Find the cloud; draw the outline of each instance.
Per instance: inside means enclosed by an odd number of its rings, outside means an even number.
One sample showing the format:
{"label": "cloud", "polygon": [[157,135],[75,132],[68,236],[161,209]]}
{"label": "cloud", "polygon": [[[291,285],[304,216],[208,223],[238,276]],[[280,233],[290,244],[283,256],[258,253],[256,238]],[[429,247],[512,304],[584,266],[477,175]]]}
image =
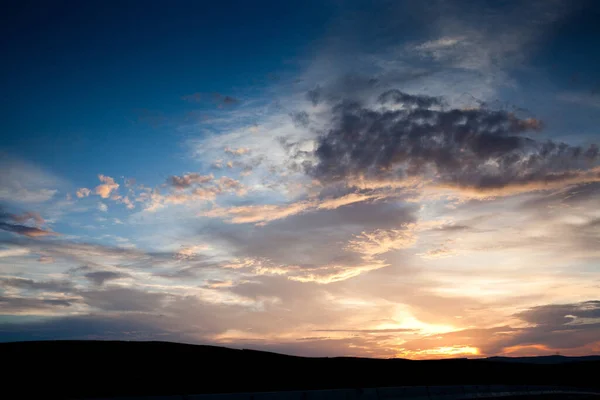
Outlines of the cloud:
{"label": "cloud", "polygon": [[214,99],[222,105],[225,106],[229,106],[237,104],[240,102],[238,99],[231,96],[225,95],[225,96],[218,93],[215,93],[213,96]]}
{"label": "cloud", "polygon": [[442,49],[454,46],[463,40],[464,40],[464,37],[444,37],[434,40],[430,40],[416,46],[416,50],[427,51],[433,51]]}
{"label": "cloud", "polygon": [[215,207],[199,215],[212,218],[223,218],[227,222],[235,224],[248,223],[255,223],[261,225],[277,220],[286,218],[293,215],[319,210],[330,210],[356,203],[380,200],[389,196],[384,193],[373,192],[371,193],[350,193],[337,197],[318,199],[303,200],[282,205],[270,204],[240,206],[236,206],[227,208]]}
{"label": "cloud", "polygon": [[441,247],[426,251],[425,253],[420,253],[416,254],[418,255],[425,259],[436,259],[450,257],[456,255],[457,251],[449,248],[445,245],[441,246]]}
{"label": "cloud", "polygon": [[239,270],[249,270],[253,276],[285,276],[290,280],[304,283],[311,282],[321,284],[328,284],[343,281],[357,276],[363,273],[371,271],[387,266],[386,264],[378,260],[370,260],[365,263],[359,263],[358,265],[344,264],[334,264],[309,266],[305,265],[285,265],[277,264],[268,259],[252,258],[246,258],[223,265],[223,268]]}
{"label": "cloud", "polygon": [[107,311],[131,311],[154,312],[162,307],[163,302],[168,298],[168,294],[148,292],[142,290],[123,288],[110,288],[103,290],[97,290],[85,291],[80,293],[85,303],[91,307]]}
{"label": "cloud", "polygon": [[586,148],[548,141],[542,142],[530,137],[526,133],[539,131],[544,125],[534,118],[520,119],[511,113],[483,108],[466,110],[443,108],[443,98],[409,94],[394,90],[385,92],[377,99],[384,107],[368,107],[355,103],[342,102],[332,108],[332,128],[318,138],[314,162],[304,161],[305,170],[312,176],[325,183],[361,179],[374,182],[400,180],[417,176],[433,180],[436,185],[493,194],[507,194],[549,189],[599,180],[597,169],[585,169],[598,161],[598,147],[593,145]]}
{"label": "cloud", "polygon": [[405,225],[405,229],[395,229],[385,230],[379,229],[369,232],[363,232],[350,241],[346,247],[350,250],[362,254],[370,259],[378,255],[386,253],[392,250],[412,247],[416,242],[416,237],[414,233],[415,224]]}
{"label": "cloud", "polygon": [[103,212],[107,212],[108,211],[108,207],[105,203],[99,202],[98,205],[98,209]]}
{"label": "cloud", "polygon": [[207,245],[195,245],[191,246],[183,246],[176,252],[174,256],[177,260],[184,261],[191,260],[197,257],[200,252],[208,250],[211,247]]}
{"label": "cloud", "polygon": [[[38,213],[28,212],[21,214],[12,214],[4,212],[0,208],[0,230],[6,231],[33,238],[46,236],[57,235],[57,233],[50,230],[40,228],[39,226],[44,223],[43,219]],[[12,222],[26,223],[31,220],[36,226],[17,224]]]}
{"label": "cloud", "polygon": [[207,284],[209,288],[215,289],[224,288],[228,288],[234,286],[234,282],[230,280],[225,281],[221,280],[216,280],[212,279],[207,281]]}
{"label": "cloud", "polygon": [[319,103],[321,99],[322,95],[322,91],[321,87],[318,85],[314,88],[309,90],[306,94],[306,98],[311,102],[313,106],[317,106]]}
{"label": "cloud", "polygon": [[300,111],[298,112],[290,113],[290,116],[295,126],[305,128],[309,126],[310,120],[309,114],[305,111]]}
{"label": "cloud", "polygon": [[0,278],[0,286],[21,289],[67,293],[73,291],[74,287],[70,281],[62,280],[38,281],[22,278],[13,277],[9,278]]}
{"label": "cloud", "polygon": [[579,303],[559,304],[548,304],[529,308],[513,315],[529,325],[522,327],[501,326],[492,328],[474,329],[467,329],[420,338],[403,343],[402,347],[408,354],[412,354],[416,351],[437,346],[464,346],[476,349],[480,355],[510,355],[514,356],[539,355],[552,355],[558,352],[574,355],[587,355],[593,353],[599,341],[600,327],[600,301],[593,300]]}
{"label": "cloud", "polygon": [[28,222],[26,221],[33,220],[35,224],[39,225],[44,224],[45,220],[41,217],[39,213],[35,212],[26,212],[19,215],[14,215],[16,214],[11,215],[11,219],[16,222],[21,223]]}
{"label": "cloud", "polygon": [[76,299],[40,299],[36,298],[14,297],[0,296],[0,312],[4,314],[26,314],[33,313],[43,315],[45,311],[52,311],[56,309],[60,309],[72,306]]}
{"label": "cloud", "polygon": [[213,180],[214,178],[213,174],[207,175],[201,175],[197,173],[191,173],[180,176],[172,176],[168,178],[167,183],[175,188],[180,190],[188,188],[195,184],[202,184],[207,183]]}
{"label": "cloud", "polygon": [[[244,209],[244,215],[231,215],[233,219],[240,217],[236,222],[249,221],[255,223],[242,230],[232,225],[216,225],[206,229],[212,233],[206,238],[226,247],[242,261],[235,263],[231,262],[228,267],[247,272],[249,276],[280,275],[292,280],[303,282],[330,283],[343,281],[356,276],[388,266],[388,262],[379,256],[385,253],[406,248],[413,242],[408,232],[399,232],[413,217],[411,208],[392,201],[357,202],[333,208],[319,208],[316,201],[309,210],[304,202],[294,203],[294,208],[286,207],[272,213],[254,207],[249,213]],[[421,228],[413,228],[416,233]]]}
{"label": "cloud", "polygon": [[18,256],[27,255],[31,252],[26,248],[22,248],[9,246],[10,247],[0,249],[0,258],[7,257],[13,257]]}
{"label": "cloud", "polygon": [[596,94],[590,93],[566,92],[559,95],[558,99],[562,101],[575,104],[581,106],[589,107],[594,108],[600,108],[600,96]]}
{"label": "cloud", "polygon": [[232,178],[226,176],[222,176],[217,180],[219,190],[222,192],[235,192],[238,196],[242,196],[246,194],[247,188],[239,181]]}
{"label": "cloud", "polygon": [[[204,176],[194,174],[190,174],[179,177],[175,176],[170,178],[171,186],[176,190],[162,195],[157,188],[149,193],[143,193],[138,200],[146,203],[145,211],[153,212],[169,204],[181,205],[188,204],[192,202],[209,201],[213,201],[218,195],[235,194],[238,196],[244,196],[247,192],[247,188],[239,181],[229,177],[223,176],[218,179],[214,179],[213,175]],[[207,185],[208,181],[212,184]]]}
{"label": "cloud", "polygon": [[91,194],[91,190],[87,188],[81,188],[76,191],[76,195],[78,198],[82,198],[87,197]]}
{"label": "cloud", "polygon": [[128,274],[118,272],[110,271],[96,271],[90,272],[83,275],[94,284],[98,286],[102,286],[105,282],[120,279],[125,278],[129,276]]}
{"label": "cloud", "polygon": [[235,148],[225,147],[224,152],[233,156],[239,156],[247,154],[250,152],[250,149],[245,147]]}
{"label": "cloud", "polygon": [[600,182],[600,167],[595,167],[588,170],[571,170],[559,172],[549,172],[545,174],[534,172],[515,177],[503,177],[499,176],[489,177],[481,177],[477,183],[444,183],[437,186],[441,189],[447,189],[456,190],[461,192],[468,197],[477,198],[484,198],[492,196],[506,196],[538,191],[558,190],[573,185],[578,185],[595,183]]}
{"label": "cloud", "polygon": [[594,319],[600,324],[600,301],[596,300],[585,301],[585,302],[570,304],[553,304],[533,307],[524,311],[517,313],[515,316],[529,323],[535,324],[538,326],[550,326],[554,327],[559,326],[570,325],[577,326],[579,320]]}
{"label": "cloud", "polygon": [[391,104],[411,109],[428,109],[434,107],[441,107],[445,105],[441,98],[424,95],[412,95],[396,90],[388,90],[380,95],[378,99],[379,103],[384,104]]}
{"label": "cloud", "polygon": [[95,188],[95,193],[103,198],[109,198],[112,192],[116,191],[119,187],[119,184],[115,183],[114,179],[110,177],[101,174],[97,176],[103,184],[99,185]]}
{"label": "cloud", "polygon": [[58,192],[58,188],[65,185],[64,181],[50,173],[34,165],[15,158],[5,153],[0,151],[0,201],[18,204],[29,203],[45,203],[52,199]]}
{"label": "cloud", "polygon": [[121,202],[123,204],[125,204],[127,209],[131,210],[135,208],[135,204],[130,200],[128,196],[124,196],[118,201]]}
{"label": "cloud", "polygon": [[57,266],[78,266],[80,271],[83,266],[90,269],[97,267],[126,267],[133,269],[145,267],[149,268],[173,259],[171,253],[148,253],[133,248],[117,247],[62,240],[43,241],[24,238],[18,238],[3,241],[2,243],[9,246],[14,251],[25,251],[50,257],[56,262]]}

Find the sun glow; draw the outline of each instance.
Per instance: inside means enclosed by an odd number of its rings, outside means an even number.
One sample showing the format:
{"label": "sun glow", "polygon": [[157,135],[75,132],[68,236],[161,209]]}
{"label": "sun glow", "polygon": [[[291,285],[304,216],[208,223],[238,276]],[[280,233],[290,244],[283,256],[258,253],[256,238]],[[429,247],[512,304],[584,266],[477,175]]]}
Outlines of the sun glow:
{"label": "sun glow", "polygon": [[444,346],[435,348],[420,350],[405,350],[397,354],[397,357],[402,358],[422,359],[435,358],[441,358],[461,356],[477,356],[481,354],[478,348],[470,346]]}
{"label": "sun glow", "polygon": [[458,330],[457,328],[449,325],[431,324],[421,321],[416,318],[404,310],[398,310],[394,319],[398,323],[384,323],[377,326],[376,329],[409,329],[414,330],[426,335],[438,334],[450,332]]}

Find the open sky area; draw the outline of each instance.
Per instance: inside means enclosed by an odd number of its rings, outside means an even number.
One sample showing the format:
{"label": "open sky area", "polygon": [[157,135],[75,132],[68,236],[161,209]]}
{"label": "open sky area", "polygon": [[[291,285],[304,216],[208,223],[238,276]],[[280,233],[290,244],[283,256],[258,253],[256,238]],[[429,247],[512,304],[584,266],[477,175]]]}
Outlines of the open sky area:
{"label": "open sky area", "polygon": [[281,1],[52,1],[8,1],[0,18],[0,341],[67,339],[163,340],[266,350],[299,355],[428,358],[600,353],[600,30],[600,2],[583,0]]}

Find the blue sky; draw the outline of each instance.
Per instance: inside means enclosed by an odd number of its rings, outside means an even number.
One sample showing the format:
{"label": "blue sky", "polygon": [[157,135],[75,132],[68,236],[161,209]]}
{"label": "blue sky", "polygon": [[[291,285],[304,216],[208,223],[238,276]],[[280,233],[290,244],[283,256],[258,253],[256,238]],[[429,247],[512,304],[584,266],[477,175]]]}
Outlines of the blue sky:
{"label": "blue sky", "polygon": [[[109,165],[111,174],[130,174],[151,168],[144,177],[150,178],[161,173],[175,173],[181,165],[172,166],[182,151],[179,136],[170,123],[154,125],[146,121],[161,116],[181,116],[190,111],[215,108],[213,104],[186,104],[180,97],[194,92],[226,93],[253,94],[261,89],[254,83],[269,84],[270,78],[298,69],[297,56],[308,51],[307,46],[325,30],[329,12],[326,7],[308,3],[300,7],[272,2],[257,6],[244,2],[227,2],[209,7],[196,2],[183,2],[175,7],[157,3],[142,8],[135,2],[116,2],[99,4],[74,2],[56,2],[20,8],[5,28],[5,40],[11,55],[5,64],[5,129],[11,132],[5,146],[12,152],[33,159],[83,181]],[[131,149],[138,149],[142,159],[132,165]],[[151,160],[170,158],[169,166],[161,166]],[[85,167],[73,172],[73,164]]]}
{"label": "blue sky", "polygon": [[593,1],[438,1],[428,3],[337,1],[315,2],[52,2],[13,2],[0,25],[5,58],[0,75],[3,90],[0,133],[0,340],[79,338],[172,340],[274,350],[303,355],[348,355],[423,358],[463,355],[586,354],[600,351],[598,220],[600,94],[599,7]]}

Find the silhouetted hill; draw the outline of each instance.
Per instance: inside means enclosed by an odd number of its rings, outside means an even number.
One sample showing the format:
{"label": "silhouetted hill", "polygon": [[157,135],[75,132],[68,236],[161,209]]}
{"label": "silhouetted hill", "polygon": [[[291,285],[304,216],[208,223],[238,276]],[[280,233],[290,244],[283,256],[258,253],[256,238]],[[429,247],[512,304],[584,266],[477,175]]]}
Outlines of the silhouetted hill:
{"label": "silhouetted hill", "polygon": [[31,398],[35,395],[44,395],[44,398],[176,394],[270,391],[422,385],[489,384],[562,385],[600,388],[597,373],[600,369],[600,360],[578,362],[543,364],[499,361],[495,359],[414,361],[401,359],[333,358],[305,358],[251,350],[238,350],[220,347],[156,342],[90,341],[48,341],[40,342],[0,343],[0,353],[5,371],[2,375],[4,393],[19,393],[19,398]]}
{"label": "silhouetted hill", "polygon": [[525,357],[491,357],[486,359],[493,361],[525,363],[540,364],[558,364],[575,362],[592,361],[600,361],[600,356],[590,356],[572,357],[557,355],[553,355],[551,356]]}

